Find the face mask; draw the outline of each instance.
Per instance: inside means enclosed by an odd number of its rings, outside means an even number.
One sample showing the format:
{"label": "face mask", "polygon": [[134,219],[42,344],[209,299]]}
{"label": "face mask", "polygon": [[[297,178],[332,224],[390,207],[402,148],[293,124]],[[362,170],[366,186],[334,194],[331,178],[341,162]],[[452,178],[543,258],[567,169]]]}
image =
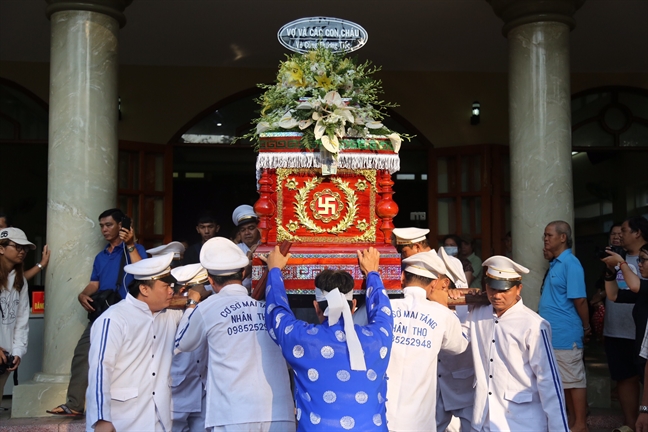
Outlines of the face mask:
{"label": "face mask", "polygon": [[445,246],[443,247],[446,253],[451,256],[457,256],[458,254],[458,247],[456,246]]}

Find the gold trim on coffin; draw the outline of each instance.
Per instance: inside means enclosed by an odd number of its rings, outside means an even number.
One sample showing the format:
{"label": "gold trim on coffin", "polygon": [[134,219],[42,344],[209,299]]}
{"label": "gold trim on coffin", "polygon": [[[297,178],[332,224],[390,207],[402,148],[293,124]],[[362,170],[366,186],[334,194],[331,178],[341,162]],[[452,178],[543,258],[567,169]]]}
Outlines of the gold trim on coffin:
{"label": "gold trim on coffin", "polygon": [[[277,226],[277,242],[285,240],[304,242],[335,243],[362,243],[375,241],[377,220],[375,213],[375,207],[377,190],[375,170],[338,170],[338,174],[360,174],[371,184],[370,197],[370,222],[367,230],[359,236],[339,238],[335,237],[296,236],[289,232],[283,225],[281,210],[279,210],[276,220]],[[357,212],[357,198],[352,188],[339,177],[331,176],[331,180],[346,194],[349,201],[347,214],[340,223],[334,227],[326,230],[316,225],[306,214],[305,207],[309,192],[319,184],[324,179],[315,177],[305,182],[304,187],[299,189],[296,196],[295,211],[300,223],[307,229],[317,234],[327,233],[336,235],[345,231],[354,225],[354,219]],[[277,208],[283,210],[283,183],[290,174],[310,174],[317,175],[318,171],[310,169],[296,168],[277,168],[276,172],[277,176]],[[299,212],[304,213],[300,216]]]}

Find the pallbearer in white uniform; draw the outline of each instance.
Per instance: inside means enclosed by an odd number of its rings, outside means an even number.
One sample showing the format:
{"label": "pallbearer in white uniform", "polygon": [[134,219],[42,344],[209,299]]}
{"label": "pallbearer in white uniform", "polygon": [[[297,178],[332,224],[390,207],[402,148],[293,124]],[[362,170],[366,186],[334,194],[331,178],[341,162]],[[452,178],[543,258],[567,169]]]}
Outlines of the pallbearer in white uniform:
{"label": "pallbearer in white uniform", "polygon": [[265,302],[252,299],[242,283],[243,268],[249,264],[249,260],[237,245],[225,238],[217,237],[209,240],[203,245],[200,255],[201,265],[207,270],[210,283],[215,293],[194,309],[185,312],[176,337],[176,352],[193,351],[208,343],[209,355],[206,409],[206,428],[215,432],[288,432],[295,431],[295,410],[290,388],[287,365],[278,346],[269,337],[264,320]]}
{"label": "pallbearer in white uniform", "polygon": [[[195,351],[178,353],[174,356],[171,367],[171,379],[173,432],[205,432],[205,411],[208,355],[207,344],[202,344]],[[207,272],[200,263],[196,263],[178,267],[171,270],[171,274],[176,280],[176,284],[186,290],[194,288],[198,285],[204,286],[208,284],[208,276]]]}
{"label": "pallbearer in white uniform", "polygon": [[[89,384],[86,394],[86,430],[99,432],[110,431],[171,431],[171,390],[169,386],[170,371],[173,354],[174,336],[183,311],[167,309],[174,293],[169,283],[173,280],[170,274],[170,264],[173,258],[173,252],[166,255],[139,261],[124,267],[125,272],[135,276],[128,288],[129,292],[124,300],[112,306],[95,321],[91,330],[91,343],[89,355]],[[189,291],[189,297],[195,302],[200,300],[199,292]]]}
{"label": "pallbearer in white uniform", "polygon": [[562,387],[551,343],[551,328],[548,322],[524,305],[520,294],[522,287],[522,275],[530,271],[505,256],[493,256],[482,263],[487,267],[486,280],[486,290],[491,305],[471,307],[466,325],[475,364],[476,383],[472,427],[476,431],[568,431]]}
{"label": "pallbearer in white uniform", "polygon": [[[260,233],[258,229],[258,218],[252,206],[248,205],[240,205],[233,211],[232,220],[237,230],[240,241],[237,245],[251,261],[252,255],[260,243]],[[251,294],[251,287],[252,289],[251,268],[249,265],[246,270],[246,274],[241,284],[246,287]]]}
{"label": "pallbearer in white uniform", "polygon": [[172,263],[171,264],[171,268],[174,268],[180,265],[185,251],[185,248],[183,244],[177,241],[172,241],[172,242],[149,249],[145,251],[152,257],[164,255],[170,253],[174,254]]}
{"label": "pallbearer in white uniform", "polygon": [[[472,410],[475,392],[473,387],[475,375],[472,354],[470,347],[464,352],[456,355],[442,351],[439,353],[437,391],[437,409],[436,413],[437,431],[454,431],[469,432],[471,428]],[[444,248],[439,248],[438,254],[444,262],[447,270],[446,274],[450,279],[455,288],[468,288],[466,276],[463,270],[463,265],[460,260],[447,254]],[[468,314],[468,305],[457,305],[454,310],[462,325],[466,321]]]}
{"label": "pallbearer in white uniform", "polygon": [[[441,350],[455,354],[463,353],[469,344],[462,332],[461,323],[457,317],[447,306],[447,289],[450,281],[446,275],[447,271],[443,260],[433,251],[416,253],[402,261],[404,268],[402,276],[404,299],[392,300],[392,309],[394,320],[392,354],[387,370],[388,381],[387,394],[387,426],[390,431],[436,431],[435,409],[437,402],[437,356]],[[439,302],[429,300],[426,298],[438,298]]]}

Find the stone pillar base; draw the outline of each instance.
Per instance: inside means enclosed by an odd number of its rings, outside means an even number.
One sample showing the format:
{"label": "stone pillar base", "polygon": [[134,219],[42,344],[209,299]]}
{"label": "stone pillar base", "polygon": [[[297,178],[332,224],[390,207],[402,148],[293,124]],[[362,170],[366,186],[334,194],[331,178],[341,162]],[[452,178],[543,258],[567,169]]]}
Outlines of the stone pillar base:
{"label": "stone pillar base", "polygon": [[22,382],[13,388],[12,407],[11,417],[16,418],[39,417],[48,417],[53,415],[46,413],[46,411],[66,402],[67,393],[70,375],[48,375],[41,373],[37,373],[32,381]]}

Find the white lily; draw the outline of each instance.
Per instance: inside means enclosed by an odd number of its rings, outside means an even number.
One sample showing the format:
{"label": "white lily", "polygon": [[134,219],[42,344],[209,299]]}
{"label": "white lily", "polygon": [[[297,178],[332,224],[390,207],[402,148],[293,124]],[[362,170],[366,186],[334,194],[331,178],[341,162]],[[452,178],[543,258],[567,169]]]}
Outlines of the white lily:
{"label": "white lily", "polygon": [[323,100],[324,103],[330,106],[343,107],[345,105],[344,101],[337,91],[329,91],[325,96]]}
{"label": "white lily", "polygon": [[365,126],[370,129],[378,129],[383,127],[383,124],[380,122],[373,120],[369,120],[371,121],[366,121]]}
{"label": "white lily", "polygon": [[292,117],[291,111],[287,111],[278,123],[279,126],[285,129],[289,129],[293,128],[298,125],[298,121]]}
{"label": "white lily", "polygon": [[269,129],[270,129],[270,125],[269,122],[264,122],[266,121],[262,122],[259,122],[256,127],[257,134],[263,133],[264,132]]}
{"label": "white lily", "polygon": [[296,109],[314,109],[314,107],[313,103],[306,101],[304,102],[300,102],[296,107]]}
{"label": "white lily", "polygon": [[339,108],[334,111],[334,115],[335,114],[343,118],[347,121],[351,123],[355,122],[354,121],[354,117],[352,113],[351,114],[351,110],[352,109],[344,107],[346,108]]}
{"label": "white lily", "polygon": [[301,131],[302,130],[307,128],[312,124],[312,120],[311,119],[308,119],[304,120],[300,120],[298,123],[298,125]]}
{"label": "white lily", "polygon": [[401,146],[402,140],[402,139],[398,133],[393,133],[387,136],[390,140],[394,149],[395,152],[398,153]]}
{"label": "white lily", "polygon": [[324,148],[334,155],[336,155],[339,151],[339,142],[336,136],[330,137],[326,135],[321,136],[321,141]]}

